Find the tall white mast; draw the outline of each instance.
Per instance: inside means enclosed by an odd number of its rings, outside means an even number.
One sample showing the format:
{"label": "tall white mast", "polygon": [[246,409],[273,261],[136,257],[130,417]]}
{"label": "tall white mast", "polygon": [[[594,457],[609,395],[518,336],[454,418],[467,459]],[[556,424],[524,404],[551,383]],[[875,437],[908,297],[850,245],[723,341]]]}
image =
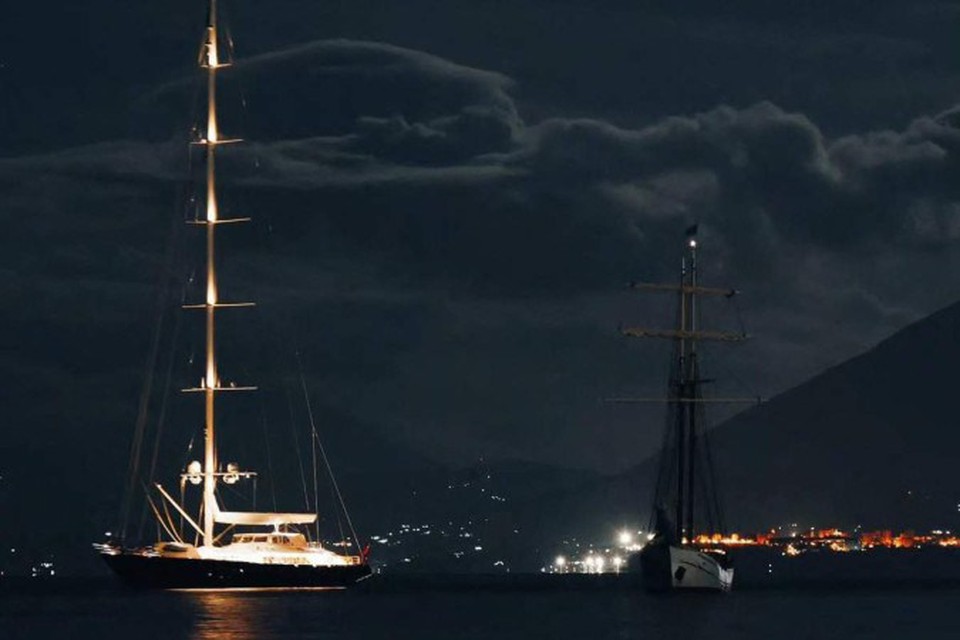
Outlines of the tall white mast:
{"label": "tall white mast", "polygon": [[215,324],[215,312],[217,308],[254,306],[252,302],[224,303],[219,301],[216,273],[215,246],[215,230],[218,225],[226,223],[247,222],[247,217],[223,219],[218,214],[215,174],[215,151],[217,146],[240,141],[237,139],[223,139],[218,130],[216,99],[216,74],[218,69],[228,66],[219,60],[218,45],[216,0],[209,0],[206,31],[199,58],[199,65],[207,71],[207,124],[203,137],[196,142],[205,147],[206,179],[205,218],[192,222],[206,227],[206,293],[204,303],[183,305],[187,309],[204,309],[206,318],[206,345],[205,372],[199,387],[182,389],[187,392],[203,392],[205,400],[204,462],[203,467],[203,545],[212,545],[215,539],[214,532],[215,516],[217,509],[215,493],[218,475],[215,433],[215,393],[222,391],[248,391],[257,389],[252,386],[221,386],[216,361]]}
{"label": "tall white mast", "polygon": [[215,491],[216,481],[215,420],[215,390],[219,385],[216,367],[215,346],[215,310],[218,297],[215,267],[215,233],[217,217],[217,207],[215,173],[215,150],[218,139],[216,99],[216,73],[219,63],[218,54],[216,12],[216,0],[209,0],[207,27],[201,66],[205,66],[207,71],[207,123],[205,139],[206,155],[206,230],[207,267],[206,272],[206,360],[204,384],[205,406],[204,484],[203,499],[203,545],[213,545],[214,535]]}

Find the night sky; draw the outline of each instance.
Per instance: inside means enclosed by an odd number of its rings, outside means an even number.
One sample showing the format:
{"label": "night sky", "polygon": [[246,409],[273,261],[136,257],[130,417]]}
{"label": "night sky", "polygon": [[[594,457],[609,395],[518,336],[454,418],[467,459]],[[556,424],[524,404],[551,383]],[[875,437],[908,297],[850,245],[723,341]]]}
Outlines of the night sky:
{"label": "night sky", "polygon": [[[959,299],[960,143],[953,106],[960,92],[956,37],[960,4],[919,0],[671,2],[570,0],[345,2],[235,0],[222,7],[236,45],[236,66],[225,74],[222,100],[226,132],[249,140],[223,153],[227,210],[257,222],[224,243],[223,291],[232,299],[255,299],[293,335],[318,401],[425,455],[453,465],[510,458],[615,472],[653,454],[660,437],[659,409],[603,403],[609,397],[658,395],[665,387],[668,346],[622,338],[619,325],[669,326],[673,299],[627,291],[626,282],[676,280],[685,226],[699,221],[705,281],[742,290],[739,311],[724,303],[706,310],[712,328],[737,330],[741,319],[753,339],[742,347],[709,349],[705,365],[724,394],[770,397],[862,351],[899,328]],[[0,32],[0,315],[2,408],[0,468],[21,456],[59,455],[67,475],[105,460],[123,465],[149,348],[162,273],[185,271],[167,254],[189,190],[187,137],[202,98],[193,64],[202,29],[203,2],[92,0],[80,3],[20,3],[7,9]]]}

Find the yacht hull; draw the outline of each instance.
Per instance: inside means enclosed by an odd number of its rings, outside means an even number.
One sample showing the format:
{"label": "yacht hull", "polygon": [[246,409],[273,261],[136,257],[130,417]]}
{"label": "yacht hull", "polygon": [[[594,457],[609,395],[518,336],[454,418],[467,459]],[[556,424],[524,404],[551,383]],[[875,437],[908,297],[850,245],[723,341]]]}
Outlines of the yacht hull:
{"label": "yacht hull", "polygon": [[128,586],[139,588],[164,589],[290,588],[345,588],[371,575],[371,568],[366,564],[324,566],[265,564],[212,559],[179,558],[145,555],[140,553],[123,551],[116,553],[101,553],[102,558],[114,573]]}
{"label": "yacht hull", "polygon": [[716,591],[725,592],[731,590],[734,571],[732,567],[725,567],[714,557],[697,549],[653,542],[640,551],[640,563],[644,585],[648,590],[660,592],[671,591]]}

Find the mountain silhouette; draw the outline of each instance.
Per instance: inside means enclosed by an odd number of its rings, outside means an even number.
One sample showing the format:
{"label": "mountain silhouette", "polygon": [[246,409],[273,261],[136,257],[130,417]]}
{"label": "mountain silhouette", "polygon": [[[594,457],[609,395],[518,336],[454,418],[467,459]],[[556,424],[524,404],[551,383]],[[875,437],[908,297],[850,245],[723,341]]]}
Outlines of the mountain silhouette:
{"label": "mountain silhouette", "polygon": [[[803,527],[862,527],[870,529],[955,529],[960,519],[960,483],[956,473],[960,443],[958,425],[956,361],[960,360],[960,304],[954,304],[910,325],[860,355],[835,366],[764,403],[744,411],[708,432],[729,529],[749,533],[795,523]],[[656,461],[651,459],[622,473],[552,497],[534,509],[541,529],[595,536],[626,522],[648,523]]]}

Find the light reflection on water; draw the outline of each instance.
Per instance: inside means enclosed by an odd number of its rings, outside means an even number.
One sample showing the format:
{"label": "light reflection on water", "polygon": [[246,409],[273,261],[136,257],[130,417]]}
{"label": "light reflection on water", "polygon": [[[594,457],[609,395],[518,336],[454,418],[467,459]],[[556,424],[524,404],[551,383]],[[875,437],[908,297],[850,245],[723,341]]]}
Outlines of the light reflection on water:
{"label": "light reflection on water", "polygon": [[178,591],[179,598],[192,612],[189,640],[348,639],[415,637],[421,640],[457,639],[525,640],[532,638],[576,639],[611,634],[618,639],[655,637],[660,640],[697,638],[711,622],[710,613],[721,600],[709,597],[686,599],[680,612],[677,601],[665,600],[660,608],[637,607],[637,593],[554,593],[435,591],[368,594],[284,590],[216,591]]}
{"label": "light reflection on water", "polygon": [[[746,593],[727,596],[688,594],[683,597],[651,597],[639,592],[470,592],[417,591],[382,594],[270,592],[213,592],[184,594],[193,610],[189,640],[368,640],[388,638],[415,638],[419,640],[528,640],[547,637],[553,640],[759,640],[773,637],[782,640],[808,640],[812,638],[864,640],[911,637],[905,633],[916,622],[914,607],[925,599],[915,594],[888,594],[864,593],[832,596],[816,593]],[[939,602],[929,602],[928,630],[933,631],[950,621],[943,616],[946,602],[942,595]]]}
{"label": "light reflection on water", "polygon": [[0,640],[135,638],[141,640],[379,640],[391,638],[426,640],[527,640],[543,638],[554,640],[769,640],[901,640],[914,637],[956,638],[958,590],[862,590],[736,591],[725,596],[695,595],[653,597],[638,591],[482,588],[449,589],[446,585],[403,586],[384,582],[378,589],[331,592],[140,592],[117,589],[79,589],[49,593],[7,591],[0,594]]}
{"label": "light reflection on water", "polygon": [[320,593],[324,591],[332,592],[337,590],[242,589],[238,590],[204,590],[182,591],[195,607],[194,627],[190,636],[191,640],[261,640],[265,638],[275,638],[290,634],[299,637],[306,637],[302,632],[318,630],[301,628],[311,616],[298,615],[298,610],[307,607],[313,615],[322,614],[325,608],[330,609],[324,598],[336,598],[336,593]]}
{"label": "light reflection on water", "polygon": [[192,637],[196,640],[251,640],[270,636],[268,611],[262,602],[240,593],[217,592],[191,593],[190,598],[194,599],[198,608]]}

